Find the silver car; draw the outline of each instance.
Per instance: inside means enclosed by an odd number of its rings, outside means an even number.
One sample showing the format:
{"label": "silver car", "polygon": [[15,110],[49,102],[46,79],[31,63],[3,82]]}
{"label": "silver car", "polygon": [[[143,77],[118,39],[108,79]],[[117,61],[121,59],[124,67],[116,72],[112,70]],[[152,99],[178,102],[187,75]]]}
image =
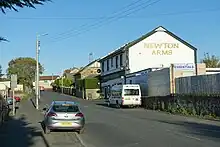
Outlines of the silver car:
{"label": "silver car", "polygon": [[71,101],[53,101],[49,108],[45,108],[42,110],[46,111],[44,117],[43,124],[44,132],[47,134],[51,132],[53,130],[60,130],[58,129],[65,130],[72,130],[76,131],[80,134],[84,132],[85,119],[84,115],[81,111],[79,107],[75,102]]}

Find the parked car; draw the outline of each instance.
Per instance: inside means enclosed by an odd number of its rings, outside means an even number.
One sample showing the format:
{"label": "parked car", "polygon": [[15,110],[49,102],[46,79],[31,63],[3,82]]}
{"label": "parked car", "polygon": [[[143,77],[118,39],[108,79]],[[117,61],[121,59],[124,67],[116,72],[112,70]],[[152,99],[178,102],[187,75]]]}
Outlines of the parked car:
{"label": "parked car", "polygon": [[43,110],[45,111],[44,119],[42,123],[43,123],[44,132],[47,134],[51,132],[53,130],[72,130],[76,131],[80,134],[84,132],[85,119],[84,115],[77,104],[75,102],[71,101],[53,101],[49,107],[50,108],[45,107]]}
{"label": "parked car", "polygon": [[40,86],[40,91],[45,91],[45,88],[42,86]]}
{"label": "parked car", "polygon": [[16,101],[16,102],[20,102],[21,100],[22,99],[18,96],[14,96],[14,97]]}

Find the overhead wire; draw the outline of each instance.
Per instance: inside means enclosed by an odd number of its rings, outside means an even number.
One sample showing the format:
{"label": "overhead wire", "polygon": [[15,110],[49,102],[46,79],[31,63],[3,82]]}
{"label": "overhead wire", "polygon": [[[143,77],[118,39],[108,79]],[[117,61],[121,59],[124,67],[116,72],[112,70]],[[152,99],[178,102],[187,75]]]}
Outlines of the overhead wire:
{"label": "overhead wire", "polygon": [[[31,19],[29,20],[49,19],[57,19],[55,20],[63,19],[76,20],[80,19],[85,20],[92,20],[107,19],[114,18],[112,17],[6,17],[6,19],[12,19],[23,20],[27,20]],[[204,12],[208,12],[219,11],[220,9],[220,8],[213,8],[211,9],[205,9],[195,10],[183,11],[177,12],[173,12],[163,13],[155,14],[151,17],[157,16],[166,15],[171,15],[188,14]],[[127,16],[129,17],[125,17],[128,18],[134,19],[139,18],[149,18],[149,16]]]}
{"label": "overhead wire", "polygon": [[94,28],[95,27],[99,27],[105,25],[103,24],[108,24],[110,23],[118,20],[128,16],[145,8],[157,3],[158,2],[162,0],[158,0],[151,2],[153,0],[148,0],[147,2],[139,4],[139,5],[134,8],[130,9],[127,10],[123,12],[119,15],[114,16],[114,17],[111,18],[113,19],[108,19],[100,22],[100,21],[96,23],[91,25],[83,30],[78,30],[80,31],[75,34],[70,33],[66,34],[66,36],[59,38],[55,38],[58,39],[52,42],[56,42],[61,41],[61,40],[70,38],[83,33],[83,32],[87,32]]}
{"label": "overhead wire", "polygon": [[[119,14],[121,13],[125,13],[127,10],[126,9],[130,7],[135,7],[136,5],[137,4],[143,1],[144,0],[137,0],[135,1],[134,1],[123,7],[119,10],[117,11],[115,11],[110,14],[112,16],[109,18],[107,15],[107,17],[105,16],[101,17],[102,19],[98,21],[97,21],[93,24],[87,23],[82,25],[78,27],[78,29],[71,29],[67,31],[57,34],[57,36],[62,36],[60,35],[64,36],[62,35],[68,35],[74,32],[79,31],[79,29],[82,29],[88,27],[101,23],[109,19],[110,19],[111,19],[117,16],[119,12]],[[51,38],[54,39],[58,39],[55,37]],[[147,0],[150,1],[152,0]]]}

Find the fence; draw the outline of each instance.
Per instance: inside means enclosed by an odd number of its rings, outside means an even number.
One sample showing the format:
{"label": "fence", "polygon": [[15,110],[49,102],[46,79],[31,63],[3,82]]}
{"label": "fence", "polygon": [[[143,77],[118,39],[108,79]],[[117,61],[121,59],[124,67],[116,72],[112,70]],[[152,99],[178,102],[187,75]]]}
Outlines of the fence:
{"label": "fence", "polygon": [[63,92],[65,94],[75,96],[76,94],[76,89],[71,87],[62,87],[64,88],[58,87],[53,87],[53,91],[61,93]]}
{"label": "fence", "polygon": [[[166,95],[162,96],[158,95],[149,97],[145,99],[143,99],[143,106],[147,109],[160,110],[169,112],[174,113],[180,113],[190,115],[208,116],[215,117],[220,117],[220,74],[214,74],[212,75],[201,75],[197,76],[181,77],[175,79],[175,95]],[[160,91],[160,85],[157,90],[158,91]]]}
{"label": "fence", "polygon": [[186,94],[203,95],[219,95],[220,93],[220,74],[213,74],[211,75],[203,75],[187,77],[176,78],[175,82],[176,88],[176,93],[181,94]]}

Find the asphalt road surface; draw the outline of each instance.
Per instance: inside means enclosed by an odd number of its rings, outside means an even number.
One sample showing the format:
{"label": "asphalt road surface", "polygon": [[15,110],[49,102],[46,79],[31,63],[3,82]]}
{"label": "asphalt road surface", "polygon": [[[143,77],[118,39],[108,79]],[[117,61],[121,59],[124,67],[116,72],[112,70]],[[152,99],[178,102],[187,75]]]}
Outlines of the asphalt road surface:
{"label": "asphalt road surface", "polygon": [[[43,92],[41,98],[41,107],[46,104],[50,104],[54,100],[72,100],[78,102],[80,106],[86,117],[86,128],[84,134],[77,135],[83,144],[87,147],[187,147],[220,147],[220,122],[203,120],[194,118],[190,118],[181,116],[177,116],[166,114],[162,112],[156,112],[145,110],[140,108],[134,109],[119,109],[111,108],[101,105],[104,103],[100,101],[90,101],[74,98],[70,96],[60,94],[52,92]],[[58,135],[62,136],[62,133]]]}

